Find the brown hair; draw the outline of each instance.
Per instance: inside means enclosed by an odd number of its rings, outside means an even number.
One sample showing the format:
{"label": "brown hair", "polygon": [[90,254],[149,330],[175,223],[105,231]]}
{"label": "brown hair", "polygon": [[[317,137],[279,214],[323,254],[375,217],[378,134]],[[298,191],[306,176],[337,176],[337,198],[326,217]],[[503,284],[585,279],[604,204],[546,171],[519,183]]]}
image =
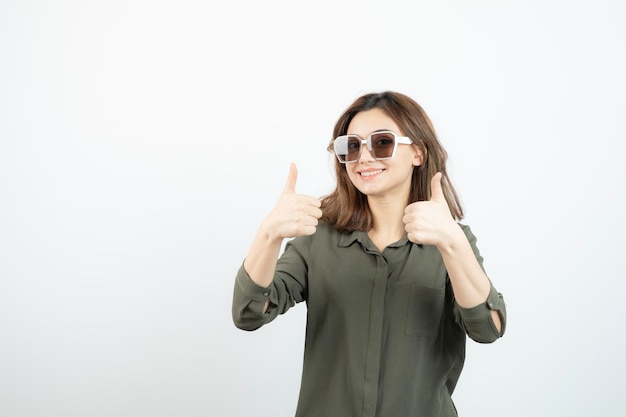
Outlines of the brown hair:
{"label": "brown hair", "polygon": [[[386,92],[366,94],[356,99],[340,116],[333,130],[333,139],[347,133],[348,126],[357,113],[377,108],[385,112],[398,126],[403,131],[398,133],[408,136],[419,148],[424,156],[423,164],[415,167],[412,176],[409,202],[424,201],[429,199],[431,194],[430,183],[433,176],[438,172],[442,173],[442,189],[452,215],[457,221],[463,219],[463,210],[457,194],[446,172],[447,153],[437,138],[433,125],[421,106],[408,96],[387,90]],[[366,196],[359,191],[350,181],[344,164],[335,159],[335,167],[337,183],[335,190],[322,199],[322,219],[341,232],[368,231],[373,227],[373,220]],[[332,151],[332,140],[328,150]]]}

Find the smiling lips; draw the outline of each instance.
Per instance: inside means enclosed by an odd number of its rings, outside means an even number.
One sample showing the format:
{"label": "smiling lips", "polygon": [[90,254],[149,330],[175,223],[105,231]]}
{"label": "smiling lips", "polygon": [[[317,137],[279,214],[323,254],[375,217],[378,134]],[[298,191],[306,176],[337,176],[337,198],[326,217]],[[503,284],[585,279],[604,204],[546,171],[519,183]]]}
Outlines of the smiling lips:
{"label": "smiling lips", "polygon": [[359,174],[363,177],[369,177],[374,176],[383,172],[385,170],[383,169],[375,169],[377,170],[373,170],[361,171]]}

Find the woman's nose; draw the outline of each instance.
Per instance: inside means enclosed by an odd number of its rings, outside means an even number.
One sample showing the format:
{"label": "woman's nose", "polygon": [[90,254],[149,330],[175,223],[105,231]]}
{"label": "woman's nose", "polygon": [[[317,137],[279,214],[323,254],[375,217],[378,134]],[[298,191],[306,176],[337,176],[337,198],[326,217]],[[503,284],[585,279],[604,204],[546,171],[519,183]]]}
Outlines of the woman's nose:
{"label": "woman's nose", "polygon": [[375,159],[368,149],[366,145],[362,145],[362,147],[358,162],[361,163],[365,163],[374,161]]}

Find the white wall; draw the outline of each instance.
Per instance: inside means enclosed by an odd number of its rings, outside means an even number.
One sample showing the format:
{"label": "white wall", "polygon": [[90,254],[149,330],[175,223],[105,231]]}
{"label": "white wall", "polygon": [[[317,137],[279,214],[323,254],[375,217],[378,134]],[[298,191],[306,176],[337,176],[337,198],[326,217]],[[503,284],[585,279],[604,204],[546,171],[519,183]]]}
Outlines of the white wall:
{"label": "white wall", "polygon": [[626,209],[624,142],[626,138],[626,11],[621,1],[330,1],[326,2],[268,1],[6,1],[0,3],[0,416],[291,416],[297,399],[303,348],[305,306],[301,305],[262,330],[250,333],[234,329],[230,315],[233,280],[261,218],[273,207],[293,160],[300,169],[298,191],[319,196],[331,190],[333,180],[326,148],[336,118],[361,92],[393,89],[414,97],[429,113],[450,155],[451,174],[467,209],[467,221],[476,233],[491,278],[505,295],[510,315],[507,336],[491,346],[469,343],[467,364],[454,397],[461,415],[554,416],[623,416],[625,284],[623,213]]}

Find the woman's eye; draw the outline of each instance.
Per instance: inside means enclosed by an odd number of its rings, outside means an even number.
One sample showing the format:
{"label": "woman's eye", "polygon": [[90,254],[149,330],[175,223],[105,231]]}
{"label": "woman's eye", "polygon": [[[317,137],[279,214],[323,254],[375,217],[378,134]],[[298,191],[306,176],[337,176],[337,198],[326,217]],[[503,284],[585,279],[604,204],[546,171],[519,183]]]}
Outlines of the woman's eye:
{"label": "woman's eye", "polygon": [[360,145],[361,144],[357,141],[350,141],[348,144],[348,149],[352,151],[357,150],[359,149]]}
{"label": "woman's eye", "polygon": [[384,137],[379,137],[381,138],[377,138],[375,142],[375,146],[379,147],[383,147],[392,146],[394,142],[393,139],[394,138]]}

